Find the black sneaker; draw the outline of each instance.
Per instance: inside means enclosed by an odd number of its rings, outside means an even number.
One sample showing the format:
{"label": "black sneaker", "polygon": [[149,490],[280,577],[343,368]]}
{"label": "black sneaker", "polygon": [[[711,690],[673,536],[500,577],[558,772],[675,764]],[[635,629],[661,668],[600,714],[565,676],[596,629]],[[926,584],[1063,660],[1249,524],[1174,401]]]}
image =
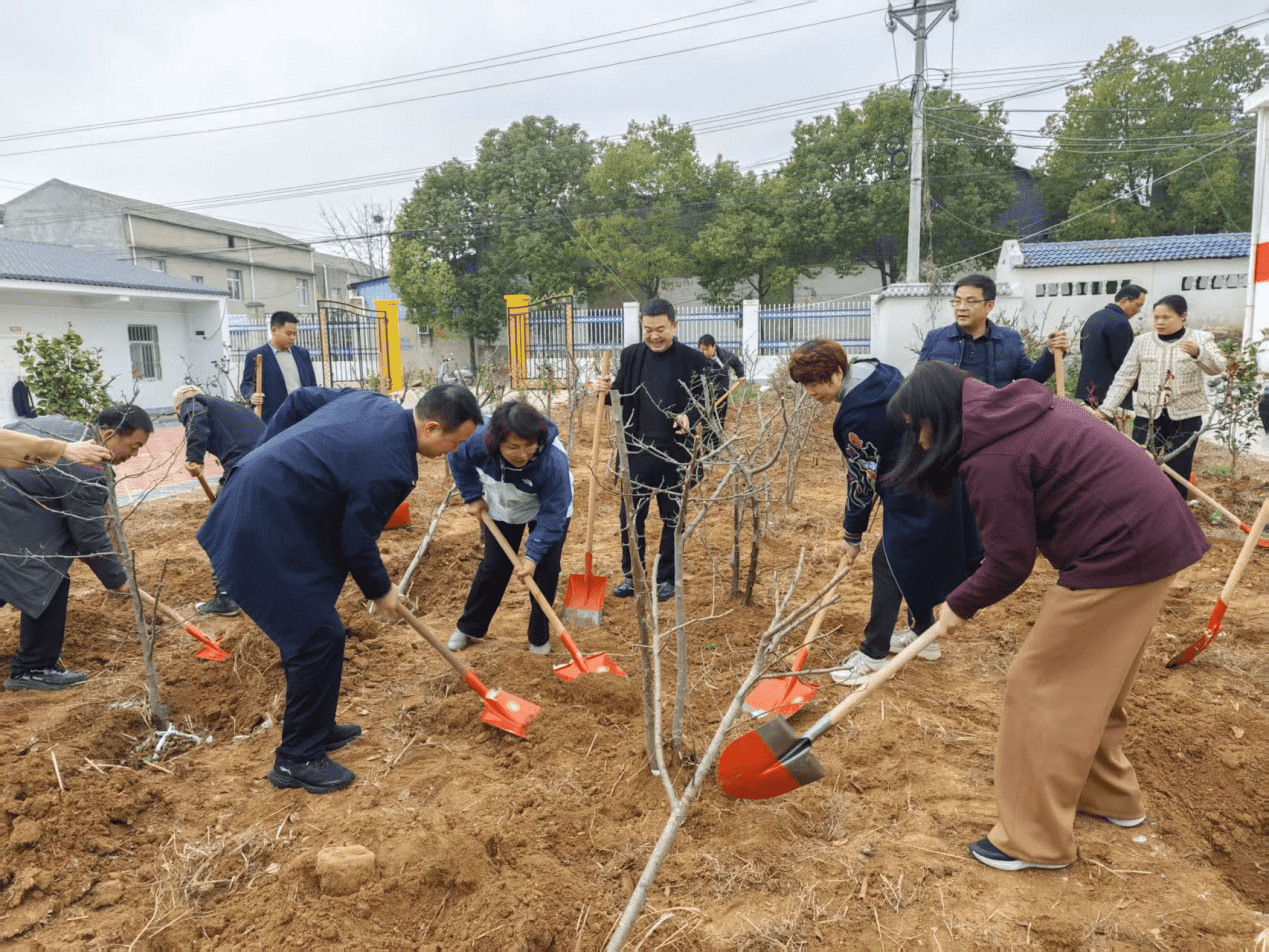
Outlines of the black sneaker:
{"label": "black sneaker", "polygon": [[632,579],[627,577],[613,590],[612,595],[616,598],[630,598],[634,596],[634,584]]}
{"label": "black sneaker", "polygon": [[362,729],[359,725],[351,724],[336,724],[327,735],[324,741],[324,749],[328,752],[338,751],[362,735]]}
{"label": "black sneaker", "polygon": [[54,691],[69,688],[88,681],[88,675],[59,668],[30,671],[18,676],[12,676],[5,681],[5,688],[11,690],[31,690]]}
{"label": "black sneaker", "polygon": [[675,587],[673,582],[664,582],[657,585],[657,598],[658,602],[664,602],[673,599],[675,594]]}
{"label": "black sneaker", "polygon": [[1046,865],[1017,859],[1003,852],[993,845],[989,839],[985,838],[970,844],[969,849],[972,856],[980,862],[995,869],[1006,871],[1016,871],[1033,868],[1038,869],[1061,869],[1071,865],[1067,863]]}
{"label": "black sneaker", "polygon": [[206,602],[200,602],[195,605],[196,611],[201,614],[208,615],[233,616],[239,614],[241,610],[234,600],[230,598],[227,594],[217,593],[213,600]]}
{"label": "black sneaker", "polygon": [[313,794],[322,794],[343,789],[351,784],[356,777],[352,771],[324,756],[316,760],[303,763],[297,763],[275,759],[274,767],[268,775],[269,781],[277,788],[301,788]]}

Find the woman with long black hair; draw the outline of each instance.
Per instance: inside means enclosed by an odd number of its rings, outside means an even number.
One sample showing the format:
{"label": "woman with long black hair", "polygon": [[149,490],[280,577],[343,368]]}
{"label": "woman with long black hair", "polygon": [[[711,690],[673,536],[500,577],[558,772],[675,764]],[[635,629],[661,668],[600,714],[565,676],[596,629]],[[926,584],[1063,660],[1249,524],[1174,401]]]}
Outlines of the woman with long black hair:
{"label": "woman with long black hair", "polygon": [[1146,819],[1137,778],[1121,747],[1127,722],[1125,703],[1174,574],[1201,558],[1209,545],[1190,513],[1151,459],[1110,427],[1031,380],[994,389],[943,363],[920,364],[891,399],[887,412],[892,422],[906,429],[905,446],[890,480],[937,498],[947,498],[958,474],[964,481],[987,556],[977,571],[948,595],[938,620],[948,633],[1016,590],[1030,576],[1038,551],[1059,573],[1008,672],[994,777],[1000,818],[988,836],[970,845],[973,857],[996,869],[1061,868],[1076,860],[1073,822],[1076,811],[1102,817],[1119,826],[1135,826]]}

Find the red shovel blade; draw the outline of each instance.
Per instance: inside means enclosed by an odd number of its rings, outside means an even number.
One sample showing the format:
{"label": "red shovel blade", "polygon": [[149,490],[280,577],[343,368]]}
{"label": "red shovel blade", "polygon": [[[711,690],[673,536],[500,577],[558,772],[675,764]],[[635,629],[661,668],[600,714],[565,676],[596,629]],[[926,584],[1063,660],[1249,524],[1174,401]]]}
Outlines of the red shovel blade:
{"label": "red shovel blade", "polygon": [[608,577],[592,574],[592,554],[588,552],[585,556],[584,574],[570,574],[568,581],[561,613],[572,626],[580,624],[590,627],[598,627],[602,621],[602,611],[606,595]]}
{"label": "red shovel blade", "polygon": [[1221,623],[1227,607],[1222,599],[1218,597],[1204,633],[1195,643],[1184,649],[1176,655],[1166,664],[1166,668],[1174,668],[1190,661],[1210,645],[1221,630]]}
{"label": "red shovel blade", "polygon": [[808,701],[818,694],[819,686],[801,680],[795,675],[805,667],[809,649],[804,645],[799,648],[791,668],[792,676],[764,680],[757,685],[746,698],[743,707],[754,718],[770,713],[788,716],[794,714]]}
{"label": "red shovel blade", "polygon": [[775,797],[820,779],[824,776],[823,767],[811,752],[811,742],[795,734],[789,724],[780,716],[733,741],[723,752],[719,759],[718,778],[723,791],[730,796],[747,799],[765,799]]}
{"label": "red shovel blade", "polygon": [[497,689],[487,689],[472,671],[468,671],[465,677],[467,684],[485,700],[485,707],[481,715],[481,720],[489,725],[523,738],[527,737],[526,729],[541,711],[540,707],[526,700]]}
{"label": "red shovel blade", "polygon": [[563,630],[560,634],[561,639],[572,660],[567,663],[554,667],[555,674],[567,684],[583,674],[594,673],[607,673],[626,678],[625,672],[605,654],[599,653],[586,657],[582,656],[575,642],[567,630]]}
{"label": "red shovel blade", "polygon": [[226,660],[232,657],[230,653],[221,647],[221,638],[213,640],[190,622],[185,622],[185,630],[193,637],[203,643],[203,647],[195,653],[195,657],[206,660],[219,661]]}

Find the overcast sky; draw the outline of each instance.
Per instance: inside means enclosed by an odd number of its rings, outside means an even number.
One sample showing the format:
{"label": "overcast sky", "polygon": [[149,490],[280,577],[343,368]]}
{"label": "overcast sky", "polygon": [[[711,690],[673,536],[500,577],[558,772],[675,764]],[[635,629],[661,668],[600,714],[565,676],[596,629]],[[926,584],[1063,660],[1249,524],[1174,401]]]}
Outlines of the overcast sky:
{"label": "overcast sky", "polygon": [[[747,167],[774,167],[788,152],[795,121],[831,111],[842,99],[856,105],[870,87],[912,78],[914,43],[907,31],[886,32],[883,2],[872,0],[464,0],[196,0],[5,0],[6,49],[0,64],[0,203],[54,177],[80,185],[270,228],[310,241],[328,235],[319,206],[343,211],[366,202],[398,204],[424,168],[454,157],[471,160],[480,135],[534,113],[581,125],[592,138],[620,135],[630,120],[647,121],[663,114],[697,128],[700,152],[707,161],[720,154]],[[941,21],[930,38],[930,82],[948,83],[975,102],[1004,97],[1019,144],[1042,144],[1026,135],[1063,103],[1062,86],[1122,35],[1157,48],[1236,24],[1261,41],[1269,31],[1269,8],[1263,0],[960,0],[958,22]],[[392,83],[317,97],[311,94],[386,80]],[[1017,161],[1030,167],[1040,152],[1023,147]],[[195,110],[203,115],[135,122]]]}

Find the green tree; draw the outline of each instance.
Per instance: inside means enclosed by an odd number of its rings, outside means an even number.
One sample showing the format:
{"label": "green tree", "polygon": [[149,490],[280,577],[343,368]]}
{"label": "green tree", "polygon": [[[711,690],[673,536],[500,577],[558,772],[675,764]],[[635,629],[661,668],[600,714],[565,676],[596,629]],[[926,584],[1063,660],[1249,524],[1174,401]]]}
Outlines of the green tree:
{"label": "green tree", "polygon": [[615,292],[630,294],[644,301],[659,294],[663,280],[691,274],[691,249],[708,217],[717,179],[735,175],[734,168],[720,159],[712,168],[702,164],[697,154],[695,135],[688,126],[677,126],[664,116],[646,125],[632,121],[620,142],[607,146],[586,176],[586,214],[574,223],[578,234],[573,251],[593,264],[592,284]]}
{"label": "green tree", "polygon": [[710,303],[721,308],[735,307],[742,299],[755,298],[766,303],[787,299],[796,277],[811,274],[816,269],[798,256],[803,243],[800,223],[790,212],[792,187],[783,175],[749,175],[736,174],[725,186],[720,184],[713,218],[702,230],[692,249],[694,272]]}
{"label": "green tree", "polygon": [[1066,107],[1047,121],[1043,130],[1053,141],[1038,165],[1041,192],[1053,210],[1071,220],[1054,231],[1055,237],[1066,240],[1246,230],[1250,225],[1254,118],[1242,114],[1243,98],[1269,81],[1265,55],[1256,41],[1231,31],[1209,38],[1194,38],[1175,58],[1142,46],[1128,36],[1109,47],[1097,61],[1086,66],[1080,81],[1067,88]]}
{"label": "green tree", "polygon": [[[856,272],[864,265],[877,269],[885,286],[897,280],[905,267],[909,185],[908,150],[912,118],[911,101],[906,90],[887,87],[870,94],[857,109],[845,104],[834,114],[799,123],[794,130],[794,150],[782,171],[793,187],[792,214],[805,230],[805,254],[845,275]],[[926,213],[922,228],[922,252],[937,266],[987,252],[983,251],[1004,233],[992,224],[1006,211],[1017,193],[1011,176],[1015,149],[1004,127],[1005,113],[999,104],[980,109],[953,92],[935,89],[926,96],[927,121],[924,164]]]}
{"label": "green tree", "polygon": [[38,412],[43,415],[60,414],[82,422],[94,423],[98,412],[111,402],[106,389],[108,382],[101,367],[101,349],[85,348],[83,338],[68,324],[68,331],[60,337],[47,338],[40,334],[28,334],[14,344],[29,389],[39,402]]}

